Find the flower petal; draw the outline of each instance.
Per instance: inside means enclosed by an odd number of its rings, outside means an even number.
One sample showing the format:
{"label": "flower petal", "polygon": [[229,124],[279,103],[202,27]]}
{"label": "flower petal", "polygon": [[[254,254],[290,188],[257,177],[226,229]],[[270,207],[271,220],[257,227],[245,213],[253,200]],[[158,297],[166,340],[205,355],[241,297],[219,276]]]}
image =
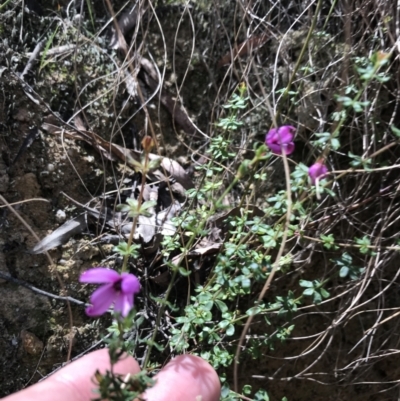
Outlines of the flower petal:
{"label": "flower petal", "polygon": [[291,126],[283,126],[278,129],[279,142],[282,143],[282,144],[291,142],[293,139],[293,137],[295,132],[295,128]]}
{"label": "flower petal", "polygon": [[116,271],[106,268],[99,267],[97,268],[90,269],[81,274],[79,281],[83,283],[92,283],[96,284],[113,283],[120,279],[120,275]]}
{"label": "flower petal", "polygon": [[282,153],[281,149],[281,145],[276,144],[274,143],[270,143],[272,144],[268,144],[268,146],[272,152],[276,154],[280,154]]}
{"label": "flower petal", "polygon": [[327,167],[327,166],[322,163],[318,162],[316,162],[311,166],[309,167],[308,174],[311,180],[312,184],[315,184],[316,180],[319,179],[323,178],[324,175],[329,171]]}
{"label": "flower petal", "polygon": [[271,129],[266,136],[265,142],[272,152],[279,155],[283,152],[287,155],[293,153],[295,146],[293,142],[293,138],[296,130],[294,126],[283,126]]}
{"label": "flower petal", "polygon": [[107,284],[100,287],[95,291],[93,293],[90,298],[90,303],[93,305],[86,309],[86,313],[90,316],[98,316],[104,314],[109,308],[115,299],[117,294],[113,287],[113,283]]}
{"label": "flower petal", "polygon": [[277,129],[274,128],[272,129],[267,133],[266,138],[266,142],[268,145],[268,142],[274,142],[274,139],[277,132]]}
{"label": "flower petal", "polygon": [[115,302],[114,310],[117,312],[120,312],[122,317],[126,317],[128,315],[134,304],[134,300],[133,293],[131,294],[125,294],[121,293],[117,295]]}
{"label": "flower petal", "polygon": [[140,291],[140,283],[138,279],[135,275],[127,273],[123,273],[121,274],[122,278],[121,287],[122,293],[127,294],[132,294],[136,293]]}
{"label": "flower petal", "polygon": [[284,144],[282,146],[283,151],[284,149],[285,155],[289,155],[293,153],[295,148],[295,146],[293,142],[288,142],[290,143]]}

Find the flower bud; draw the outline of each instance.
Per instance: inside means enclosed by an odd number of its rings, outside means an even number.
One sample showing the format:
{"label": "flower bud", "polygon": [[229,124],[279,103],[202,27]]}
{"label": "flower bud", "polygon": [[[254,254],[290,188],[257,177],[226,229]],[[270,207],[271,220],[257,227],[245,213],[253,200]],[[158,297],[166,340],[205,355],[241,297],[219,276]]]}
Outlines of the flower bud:
{"label": "flower bud", "polygon": [[280,155],[283,153],[286,155],[290,155],[294,151],[295,147],[293,140],[296,131],[295,127],[291,126],[282,126],[280,127],[271,129],[266,136],[265,143],[273,153]]}
{"label": "flower bud", "polygon": [[141,143],[144,151],[145,153],[149,153],[152,148],[154,147],[155,143],[151,136],[145,136],[142,141]]}
{"label": "flower bud", "polygon": [[308,174],[311,180],[312,184],[315,184],[317,180],[321,179],[322,178],[327,174],[328,170],[327,166],[320,161],[318,161],[311,166],[310,166],[308,170]]}

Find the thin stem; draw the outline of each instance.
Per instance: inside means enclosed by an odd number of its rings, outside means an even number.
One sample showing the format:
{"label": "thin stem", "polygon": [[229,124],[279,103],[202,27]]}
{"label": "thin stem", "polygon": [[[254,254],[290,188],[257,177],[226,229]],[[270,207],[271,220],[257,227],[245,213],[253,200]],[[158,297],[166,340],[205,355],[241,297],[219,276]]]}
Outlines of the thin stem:
{"label": "thin stem", "polygon": [[[291,190],[290,181],[290,171],[288,161],[286,156],[283,151],[282,157],[285,173],[286,186],[287,198],[287,208],[285,229],[284,230],[280,247],[271,271],[269,276],[263,288],[258,297],[258,302],[261,302],[270,286],[279,265],[279,262],[283,254],[288,234],[288,230],[290,223],[290,219],[292,208]],[[244,328],[241,334],[238,345],[236,350],[234,362],[234,386],[235,392],[238,392],[238,370],[239,358],[241,350],[245,337],[250,326],[253,320],[255,315],[250,315],[247,320]]]}
{"label": "thin stem", "polygon": [[[146,149],[144,153],[145,156],[143,165],[142,176],[142,180],[141,189],[138,197],[137,210],[139,213],[142,202],[148,168],[149,157],[149,153]],[[127,249],[129,250],[132,244],[134,235],[139,215],[138,213],[134,218],[127,245]],[[123,263],[121,271],[123,272],[127,270],[127,266],[130,255],[128,251],[124,256]]]}

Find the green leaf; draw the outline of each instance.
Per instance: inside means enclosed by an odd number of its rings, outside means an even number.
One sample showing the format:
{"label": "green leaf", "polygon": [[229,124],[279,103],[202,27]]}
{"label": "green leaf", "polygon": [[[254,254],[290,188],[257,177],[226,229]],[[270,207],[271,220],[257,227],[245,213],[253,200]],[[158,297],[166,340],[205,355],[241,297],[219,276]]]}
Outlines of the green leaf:
{"label": "green leaf", "polygon": [[323,246],[327,249],[338,249],[338,246],[335,245],[335,239],[333,235],[334,234],[325,235],[321,234],[320,237],[323,242]]}
{"label": "green leaf", "polygon": [[243,386],[243,393],[247,395],[250,395],[252,390],[252,389],[251,385],[250,385],[247,384]]}
{"label": "green leaf", "polygon": [[400,138],[400,129],[396,128],[395,126],[391,125],[390,127],[393,133],[399,138]]}
{"label": "green leaf", "polygon": [[249,288],[251,284],[251,283],[250,279],[246,277],[242,277],[241,282],[243,288]]}
{"label": "green leaf", "polygon": [[375,76],[375,79],[379,82],[384,83],[389,81],[391,77],[383,75],[380,73]]}
{"label": "green leaf", "polygon": [[315,291],[314,288],[308,288],[303,291],[303,295],[308,296],[309,296],[313,295]]}
{"label": "green leaf", "polygon": [[117,252],[122,256],[126,256],[126,255],[134,257],[138,257],[139,255],[138,250],[141,246],[138,244],[133,244],[128,248],[128,244],[125,242],[120,242],[118,245],[113,248],[113,252]]}
{"label": "green leaf", "polygon": [[222,329],[224,329],[229,326],[230,322],[228,320],[224,320],[220,322],[219,321],[218,327]]}
{"label": "green leaf", "polygon": [[[157,203],[156,201],[145,201],[140,207],[140,209],[139,214],[144,216],[149,217],[153,215],[154,213],[153,211],[149,211],[149,209],[153,208]],[[129,214],[131,217],[135,217],[138,213],[136,211],[132,210]]]}
{"label": "green leaf", "polygon": [[142,341],[146,344],[152,346],[154,346],[159,352],[163,352],[165,348],[161,345],[154,341],[150,340],[146,339],[148,340]]}
{"label": "green leaf", "polygon": [[212,309],[214,302],[211,300],[203,303],[202,302],[202,307],[207,310],[210,311]]}
{"label": "green leaf", "polygon": [[189,270],[184,269],[186,268],[180,267],[179,266],[178,270],[181,275],[185,277],[188,277],[191,273],[191,271]]}
{"label": "green leaf", "polygon": [[254,400],[257,401],[270,401],[270,399],[266,391],[262,389],[259,389],[254,396]]}
{"label": "green leaf", "polygon": [[149,200],[151,201],[145,201],[141,206],[141,210],[146,210],[157,205],[157,202],[153,200]]}
{"label": "green leaf", "polygon": [[355,238],[355,241],[357,245],[360,245],[360,251],[362,254],[366,254],[370,252],[370,248],[369,247],[371,244],[370,239],[366,236],[362,237],[364,238]]}
{"label": "green leaf", "polygon": [[301,287],[309,288],[313,288],[314,286],[312,282],[305,280],[301,280],[300,279],[299,284]]}
{"label": "green leaf", "polygon": [[319,304],[322,300],[322,297],[320,293],[315,291],[313,297],[313,301],[315,304]]}
{"label": "green leaf", "polygon": [[338,96],[337,99],[337,101],[341,102],[346,106],[348,106],[352,105],[353,101],[353,99],[349,97],[345,96]]}
{"label": "green leaf", "polygon": [[349,274],[349,270],[350,270],[347,266],[343,266],[340,270],[339,275],[341,278],[345,278]]}
{"label": "green leaf", "polygon": [[228,307],[227,306],[223,301],[219,300],[215,300],[215,303],[221,312],[223,313],[228,311]]}
{"label": "green leaf", "polygon": [[331,141],[331,145],[333,150],[338,150],[340,147],[340,143],[338,139],[336,138],[332,138]]}
{"label": "green leaf", "polygon": [[263,310],[260,306],[255,306],[251,308],[250,308],[246,311],[246,315],[251,316],[258,314]]}
{"label": "green leaf", "polygon": [[235,329],[234,325],[230,324],[226,330],[226,335],[231,336],[235,333]]}

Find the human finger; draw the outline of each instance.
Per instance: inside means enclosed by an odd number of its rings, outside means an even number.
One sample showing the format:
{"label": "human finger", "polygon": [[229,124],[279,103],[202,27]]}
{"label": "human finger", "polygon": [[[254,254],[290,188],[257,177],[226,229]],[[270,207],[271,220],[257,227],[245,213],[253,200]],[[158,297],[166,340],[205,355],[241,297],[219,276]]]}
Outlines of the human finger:
{"label": "human finger", "polygon": [[[55,398],[58,401],[91,401],[95,396],[93,389],[97,387],[93,381],[93,377],[97,369],[104,374],[111,366],[108,351],[108,349],[101,349],[88,354],[81,358],[64,367],[44,381],[36,384],[10,396],[3,399],[3,401],[54,401]],[[114,368],[114,373],[125,374],[135,374],[139,372],[140,368],[137,362],[132,357],[128,356],[118,362]]]}
{"label": "human finger", "polygon": [[219,401],[221,391],[219,378],[214,369],[205,361],[199,357],[191,355],[181,355],[173,359],[155,376],[156,382],[155,386],[147,390],[142,397],[148,401],[199,401]]}

